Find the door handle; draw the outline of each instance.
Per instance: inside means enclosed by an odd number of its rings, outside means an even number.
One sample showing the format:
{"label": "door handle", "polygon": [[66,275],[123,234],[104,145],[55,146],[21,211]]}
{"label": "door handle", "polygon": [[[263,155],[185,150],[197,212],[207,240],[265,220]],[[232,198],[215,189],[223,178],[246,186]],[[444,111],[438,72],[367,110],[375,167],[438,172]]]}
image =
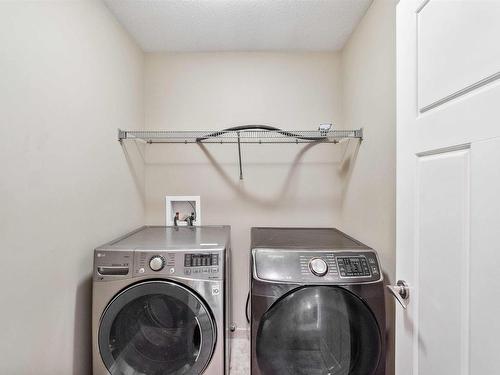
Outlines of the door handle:
{"label": "door handle", "polygon": [[410,293],[409,287],[407,283],[403,280],[398,280],[396,285],[395,286],[389,285],[387,287],[392,294],[404,309],[407,309],[409,301]]}

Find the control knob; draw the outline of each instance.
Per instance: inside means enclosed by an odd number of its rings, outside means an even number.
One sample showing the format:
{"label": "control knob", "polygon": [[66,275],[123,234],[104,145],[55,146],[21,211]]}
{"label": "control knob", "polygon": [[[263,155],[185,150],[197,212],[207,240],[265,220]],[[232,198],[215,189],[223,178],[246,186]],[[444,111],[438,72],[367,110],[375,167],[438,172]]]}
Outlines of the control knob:
{"label": "control knob", "polygon": [[157,256],[153,256],[150,260],[149,264],[150,268],[154,271],[160,271],[164,268],[165,264],[165,261],[163,257],[158,255]]}
{"label": "control knob", "polygon": [[309,263],[309,267],[312,273],[315,275],[320,277],[325,275],[328,271],[328,266],[326,262],[323,259],[319,258],[312,258]]}

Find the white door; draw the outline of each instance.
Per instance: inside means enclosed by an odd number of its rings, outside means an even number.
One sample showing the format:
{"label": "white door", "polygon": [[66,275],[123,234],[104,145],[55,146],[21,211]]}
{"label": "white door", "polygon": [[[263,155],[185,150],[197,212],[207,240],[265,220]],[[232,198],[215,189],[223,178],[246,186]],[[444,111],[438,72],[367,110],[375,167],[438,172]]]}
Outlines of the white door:
{"label": "white door", "polygon": [[400,0],[397,10],[397,122],[397,278],[406,281],[410,287],[407,311],[397,305],[396,348],[396,375],[500,375],[500,0],[434,0],[426,1]]}

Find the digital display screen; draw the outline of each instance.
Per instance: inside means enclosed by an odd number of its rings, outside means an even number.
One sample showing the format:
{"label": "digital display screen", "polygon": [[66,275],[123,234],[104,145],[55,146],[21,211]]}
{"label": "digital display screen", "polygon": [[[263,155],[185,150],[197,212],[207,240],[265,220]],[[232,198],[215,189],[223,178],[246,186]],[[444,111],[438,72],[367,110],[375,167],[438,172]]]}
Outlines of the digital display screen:
{"label": "digital display screen", "polygon": [[218,264],[218,254],[185,254],[185,258],[184,265],[186,267],[194,267],[213,266],[217,266]]}
{"label": "digital display screen", "polygon": [[370,270],[368,266],[368,263],[365,257],[337,257],[337,262],[339,270],[341,277],[366,276],[368,277],[371,276]]}

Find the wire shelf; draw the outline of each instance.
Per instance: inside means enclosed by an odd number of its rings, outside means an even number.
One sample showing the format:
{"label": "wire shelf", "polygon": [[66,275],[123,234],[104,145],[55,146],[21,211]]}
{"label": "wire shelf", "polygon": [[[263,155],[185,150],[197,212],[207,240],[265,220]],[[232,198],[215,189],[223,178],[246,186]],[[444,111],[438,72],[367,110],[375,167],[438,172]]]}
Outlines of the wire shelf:
{"label": "wire shelf", "polygon": [[238,156],[240,179],[243,180],[243,175],[241,151],[241,144],[288,144],[293,143],[297,144],[302,143],[337,143],[347,139],[363,139],[363,132],[362,128],[354,130],[315,130],[311,131],[289,130],[278,129],[263,125],[249,125],[240,127],[216,131],[180,131],[158,130],[118,130],[118,139],[121,144],[123,140],[138,140],[143,141],[149,144],[160,143],[189,144],[187,143],[238,144]]}
{"label": "wire shelf", "polygon": [[118,130],[118,138],[120,142],[124,140],[141,140],[147,143],[217,143],[221,144],[228,143],[262,144],[291,143],[338,143],[340,140],[353,138],[362,139],[363,135],[362,129],[354,130],[324,130],[305,131],[291,130],[232,130],[210,131],[179,131],[157,130]]}

